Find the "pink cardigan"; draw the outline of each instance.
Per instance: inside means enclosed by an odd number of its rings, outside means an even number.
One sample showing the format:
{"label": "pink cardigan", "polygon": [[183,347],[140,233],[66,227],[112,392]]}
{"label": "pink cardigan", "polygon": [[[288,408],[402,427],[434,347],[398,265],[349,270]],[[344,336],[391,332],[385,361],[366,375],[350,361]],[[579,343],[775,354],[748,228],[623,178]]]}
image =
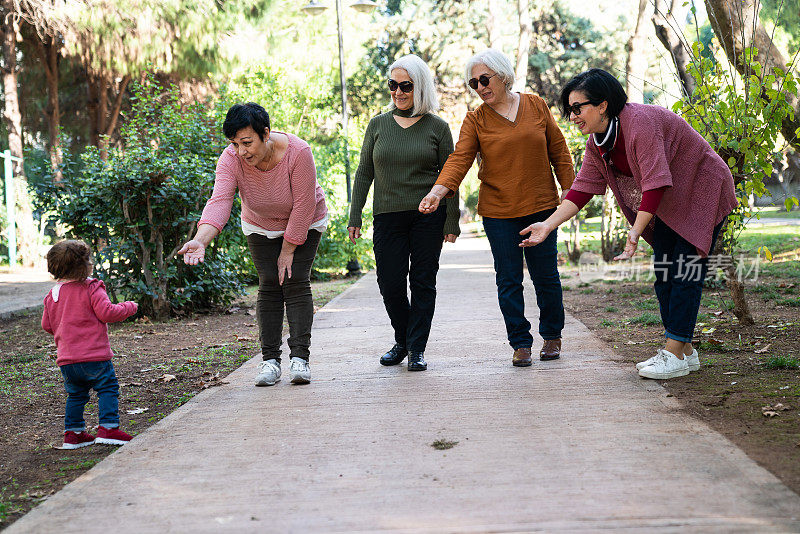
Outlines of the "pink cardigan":
{"label": "pink cardigan", "polygon": [[218,161],[213,192],[204,209],[199,224],[211,224],[221,232],[229,218],[237,187],[242,200],[242,220],[269,231],[285,231],[284,240],[299,246],[305,242],[311,224],[324,218],[327,212],[324,193],[317,181],[314,161],[310,146],[294,134],[285,134],[289,139],[288,148],[279,163],[270,171],[263,171],[247,164],[240,158],[232,145],[227,146]]}
{"label": "pink cardigan", "polygon": [[127,301],[120,304],[112,304],[107,295],[104,283],[96,279],[88,278],[83,281],[75,281],[56,285],[44,299],[44,310],[41,323],[44,330],[54,335],[57,348],[57,365],[110,360],[113,356],[109,343],[106,323],[122,321],[136,313],[138,307],[135,302]]}
{"label": "pink cardigan", "polygon": [[[572,190],[593,194],[604,194],[607,185],[611,188],[627,220],[633,225],[643,192],[667,186],[655,215],[678,234],[696,247],[699,254],[705,258],[710,252],[713,230],[738,204],[732,176],[727,165],[702,136],[681,117],[659,106],[628,103],[619,116],[627,155],[633,176],[632,180],[614,173],[599,153],[591,135],[587,141],[583,164],[572,186]],[[641,237],[651,244],[653,220]]]}

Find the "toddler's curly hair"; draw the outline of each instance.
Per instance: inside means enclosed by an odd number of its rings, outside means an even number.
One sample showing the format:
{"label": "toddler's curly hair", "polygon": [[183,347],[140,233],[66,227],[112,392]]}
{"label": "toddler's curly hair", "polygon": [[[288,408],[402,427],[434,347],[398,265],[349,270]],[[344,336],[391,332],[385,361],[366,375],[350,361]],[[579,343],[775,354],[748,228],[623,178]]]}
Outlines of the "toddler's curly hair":
{"label": "toddler's curly hair", "polygon": [[88,277],[92,266],[91,257],[91,250],[87,244],[81,240],[64,240],[53,245],[46,255],[48,272],[52,274],[55,279],[68,280],[82,280]]}

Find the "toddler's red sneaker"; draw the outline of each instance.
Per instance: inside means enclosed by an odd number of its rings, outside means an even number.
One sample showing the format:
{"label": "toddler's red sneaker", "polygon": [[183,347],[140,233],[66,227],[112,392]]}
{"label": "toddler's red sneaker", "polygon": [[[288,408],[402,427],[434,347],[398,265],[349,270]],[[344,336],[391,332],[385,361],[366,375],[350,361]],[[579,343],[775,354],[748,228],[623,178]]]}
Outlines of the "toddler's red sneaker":
{"label": "toddler's red sneaker", "polygon": [[79,433],[72,431],[65,431],[62,449],[75,449],[91,445],[95,442],[95,437],[85,431]]}
{"label": "toddler's red sneaker", "polygon": [[109,429],[99,425],[97,437],[94,442],[98,444],[115,445],[123,445],[132,439],[133,437],[117,428],[113,428]]}

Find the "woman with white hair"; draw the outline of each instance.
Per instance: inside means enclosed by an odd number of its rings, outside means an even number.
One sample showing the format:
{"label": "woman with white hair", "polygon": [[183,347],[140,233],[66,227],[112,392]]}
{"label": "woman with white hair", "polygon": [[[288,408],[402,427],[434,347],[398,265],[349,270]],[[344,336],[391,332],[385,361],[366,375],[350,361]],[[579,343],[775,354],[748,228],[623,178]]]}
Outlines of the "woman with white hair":
{"label": "woman with white hair", "polygon": [[[355,178],[348,227],[349,236],[353,243],[361,236],[362,212],[370,187],[374,183],[373,205],[374,223],[373,238],[379,288],[394,331],[395,345],[379,359],[382,365],[398,365],[408,356],[408,371],[423,371],[427,369],[424,354],[434,313],[439,258],[443,241],[454,242],[460,231],[458,197],[453,197],[424,215],[417,210],[419,202],[435,182],[453,148],[453,140],[447,123],[435,114],[439,107],[432,76],[425,62],[416,55],[405,55],[389,66],[388,86],[392,100],[389,111],[372,118],[367,127]],[[407,292],[408,285],[411,292],[410,304]]]}
{"label": "woman with white hair", "polygon": [[545,101],[537,95],[512,92],[514,70],[508,58],[497,50],[489,49],[472,57],[465,66],[465,82],[484,102],[474,111],[468,112],[463,122],[458,142],[434,186],[419,205],[419,212],[430,213],[436,210],[442,200],[456,192],[476,157],[480,153],[478,177],[480,181],[478,208],[493,255],[499,303],[504,319],[509,342],[514,351],[512,361],[514,366],[524,367],[532,365],[531,350],[533,342],[530,323],[524,315],[523,280],[523,257],[533,283],[540,312],[539,333],[544,341],[540,354],[540,360],[552,360],[560,357],[564,312],[560,279],[557,267],[557,240],[555,231],[542,243],[530,248],[520,248],[521,230],[536,222],[546,220],[560,203],[556,179],[564,197],[575,177],[572,159],[566,142]]}

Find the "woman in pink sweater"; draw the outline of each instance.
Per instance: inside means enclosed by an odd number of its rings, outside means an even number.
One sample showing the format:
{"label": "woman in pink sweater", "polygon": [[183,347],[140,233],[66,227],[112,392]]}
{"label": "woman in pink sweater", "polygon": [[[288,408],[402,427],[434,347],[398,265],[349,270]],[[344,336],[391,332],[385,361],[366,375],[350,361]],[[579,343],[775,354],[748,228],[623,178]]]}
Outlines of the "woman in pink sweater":
{"label": "woman in pink sweater", "polygon": [[241,226],[247,238],[253,261],[259,274],[259,291],[256,309],[260,332],[262,359],[255,382],[257,386],[274,385],[281,377],[281,337],[285,305],[290,331],[288,342],[291,359],[291,382],[304,385],[310,381],[309,354],[313,309],[310,281],[310,273],[322,233],[327,228],[327,212],[324,194],[316,179],[316,170],[310,146],[295,135],[271,130],[269,116],[263,107],[253,102],[231,106],[222,127],[230,143],[218,160],[214,190],[203,211],[196,235],[179,250],[186,264],[195,265],[204,260],[205,248],[222,230],[229,218],[235,194],[238,188],[242,203]]}
{"label": "woman in pink sweater", "polygon": [[[65,427],[63,449],[74,449],[97,443],[115,445],[121,445],[131,440],[131,436],[119,429],[118,401],[119,386],[111,360],[113,356],[108,339],[107,322],[121,322],[137,312],[137,303],[129,301],[118,304],[111,304],[102,281],[88,277],[92,272],[91,251],[83,241],[67,240],[55,244],[47,254],[48,270],[59,283],[44,298],[44,309],[41,323],[44,330],[54,335],[57,348],[57,363],[65,380],[67,398],[64,423]],[[99,421],[97,438],[86,432],[84,409],[93,388],[98,395]]]}
{"label": "woman in pink sweater", "polygon": [[640,236],[653,246],[654,253],[655,290],[665,330],[666,344],[653,357],[636,365],[641,377],[667,379],[684,375],[699,368],[699,357],[691,344],[707,269],[707,261],[726,218],[738,204],[731,172],[726,164],[698,132],[676,114],[657,106],[627,103],[627,96],[618,80],[602,69],[591,69],[573,78],[563,89],[561,95],[562,112],[585,134],[589,135],[582,167],[562,205],[545,221],[531,225],[520,233],[530,235],[520,246],[531,246],[542,241],[554,229],[577,213],[594,194],[602,194],[610,187],[631,227],[623,253],[615,260],[628,259],[634,256]]}

